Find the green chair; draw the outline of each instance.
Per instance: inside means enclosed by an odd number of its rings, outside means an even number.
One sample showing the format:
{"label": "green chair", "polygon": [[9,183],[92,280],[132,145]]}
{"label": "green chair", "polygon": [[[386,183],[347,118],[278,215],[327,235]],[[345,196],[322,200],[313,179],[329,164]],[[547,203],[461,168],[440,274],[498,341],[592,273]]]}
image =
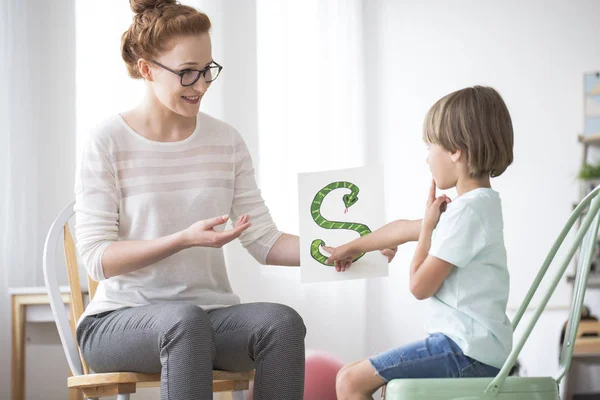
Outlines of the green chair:
{"label": "green chair", "polygon": [[[583,215],[583,220],[577,229],[574,241],[571,245],[549,287],[545,292],[539,306],[534,310],[533,315],[527,323],[519,340],[515,342],[513,349],[498,375],[493,378],[404,379],[393,380],[388,383],[383,398],[387,400],[469,400],[487,399],[512,400],[560,400],[559,384],[570,367],[573,351],[573,347],[578,327],[592,259],[595,249],[600,220],[600,185],[583,199],[573,212],[568,221],[553,245],[518,311],[513,320],[513,327],[515,331],[555,256],[576,221]],[[555,377],[520,377],[508,376],[532,330],[578,249],[580,248],[574,286],[574,292],[563,347],[561,352],[559,371]]]}

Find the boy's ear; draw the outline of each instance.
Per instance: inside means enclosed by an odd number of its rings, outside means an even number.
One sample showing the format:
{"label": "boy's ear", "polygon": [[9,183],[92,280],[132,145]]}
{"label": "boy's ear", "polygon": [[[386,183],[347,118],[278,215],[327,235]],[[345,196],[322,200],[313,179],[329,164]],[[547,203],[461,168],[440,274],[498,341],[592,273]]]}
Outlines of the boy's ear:
{"label": "boy's ear", "polygon": [[463,153],[461,149],[457,149],[456,151],[452,152],[451,151],[450,157],[451,155],[451,160],[455,163],[459,162],[462,159]]}

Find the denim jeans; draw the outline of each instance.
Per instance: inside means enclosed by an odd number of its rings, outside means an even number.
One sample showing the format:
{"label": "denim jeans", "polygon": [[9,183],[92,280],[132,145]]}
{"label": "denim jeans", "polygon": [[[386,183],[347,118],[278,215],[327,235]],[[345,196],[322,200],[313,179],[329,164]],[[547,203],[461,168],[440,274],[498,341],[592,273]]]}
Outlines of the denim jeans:
{"label": "denim jeans", "polygon": [[387,382],[393,379],[412,378],[449,378],[472,377],[492,377],[498,375],[499,369],[482,363],[465,355],[457,344],[446,336],[440,333],[430,334],[426,339],[405,346],[380,353],[369,359],[380,377]]}

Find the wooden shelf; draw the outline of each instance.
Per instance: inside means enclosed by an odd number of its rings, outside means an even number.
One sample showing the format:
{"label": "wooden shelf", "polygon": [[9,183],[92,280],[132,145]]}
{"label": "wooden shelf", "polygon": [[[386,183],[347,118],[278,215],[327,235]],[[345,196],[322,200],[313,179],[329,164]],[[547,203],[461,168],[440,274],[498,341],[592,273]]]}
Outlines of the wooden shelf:
{"label": "wooden shelf", "polygon": [[600,133],[596,134],[590,135],[579,135],[578,138],[579,142],[584,144],[587,145],[600,145]]}
{"label": "wooden shelf", "polygon": [[[590,273],[587,286],[589,288],[600,288],[600,273]],[[567,282],[569,283],[573,283],[575,278],[573,275],[568,275],[567,278]]]}
{"label": "wooden shelf", "polygon": [[[590,356],[595,357],[600,356],[600,321],[582,320],[579,324],[575,340],[573,351],[573,356],[582,357]],[[586,335],[597,335],[595,336],[583,336]]]}
{"label": "wooden shelf", "polygon": [[600,353],[600,338],[596,337],[583,337],[581,338],[577,338],[575,342],[573,354],[575,356],[590,356],[594,355],[597,357]]}

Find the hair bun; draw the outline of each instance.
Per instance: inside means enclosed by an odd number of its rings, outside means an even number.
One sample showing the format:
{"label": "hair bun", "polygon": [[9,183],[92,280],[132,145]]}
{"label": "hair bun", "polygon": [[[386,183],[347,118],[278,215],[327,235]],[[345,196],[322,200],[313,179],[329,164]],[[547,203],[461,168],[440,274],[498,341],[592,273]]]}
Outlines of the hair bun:
{"label": "hair bun", "polygon": [[176,4],[176,0],[130,0],[130,7],[133,12],[138,14],[143,12],[149,9],[155,9],[167,5]]}

